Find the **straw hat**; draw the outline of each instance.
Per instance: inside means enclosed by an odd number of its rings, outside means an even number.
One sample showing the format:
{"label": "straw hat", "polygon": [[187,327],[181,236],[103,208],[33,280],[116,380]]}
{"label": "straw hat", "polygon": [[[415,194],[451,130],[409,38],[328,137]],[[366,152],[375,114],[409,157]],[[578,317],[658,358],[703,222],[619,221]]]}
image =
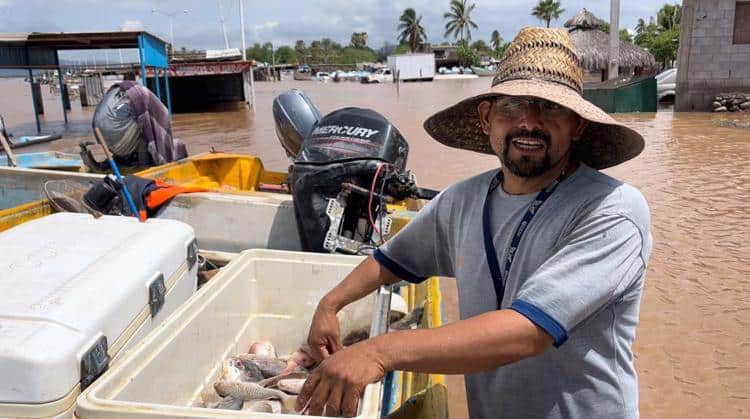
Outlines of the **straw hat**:
{"label": "straw hat", "polygon": [[644,141],[641,135],[616,121],[597,106],[583,98],[583,78],[580,60],[566,30],[527,27],[522,29],[506,50],[498,66],[497,73],[488,92],[462,101],[431,116],[424,123],[425,130],[438,141],[449,146],[494,155],[487,136],[482,130],[477,107],[480,102],[500,95],[537,97],[565,106],[590,122],[578,141],[574,143],[573,154],[582,162],[596,169],[601,169],[617,165],[638,155],[644,149]]}

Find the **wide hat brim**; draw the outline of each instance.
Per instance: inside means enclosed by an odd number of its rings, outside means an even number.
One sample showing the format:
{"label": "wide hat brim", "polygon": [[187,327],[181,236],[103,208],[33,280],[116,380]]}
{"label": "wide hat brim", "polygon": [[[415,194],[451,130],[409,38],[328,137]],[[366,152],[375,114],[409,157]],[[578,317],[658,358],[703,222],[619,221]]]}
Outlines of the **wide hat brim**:
{"label": "wide hat brim", "polygon": [[494,86],[487,92],[462,101],[433,115],[425,121],[424,128],[434,139],[447,146],[494,155],[487,136],[481,128],[478,111],[479,103],[497,96],[527,96],[541,98],[561,105],[572,110],[590,122],[579,139],[574,144],[573,154],[580,161],[596,169],[602,169],[619,164],[637,156],[645,147],[644,139],[640,134],[618,122],[594,104],[584,99],[579,93],[564,85],[549,81],[530,79],[506,80]]}

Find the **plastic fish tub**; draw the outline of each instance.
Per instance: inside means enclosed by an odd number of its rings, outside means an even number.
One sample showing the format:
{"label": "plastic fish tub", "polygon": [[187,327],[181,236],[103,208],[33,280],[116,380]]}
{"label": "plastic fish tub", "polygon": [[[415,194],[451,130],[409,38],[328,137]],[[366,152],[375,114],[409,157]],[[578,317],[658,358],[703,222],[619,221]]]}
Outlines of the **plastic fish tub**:
{"label": "plastic fish tub", "polygon": [[[275,345],[279,354],[295,351],[306,337],[311,319],[317,304],[326,292],[338,283],[361,261],[362,257],[254,249],[241,253],[179,309],[157,330],[153,332],[134,348],[107,374],[88,388],[78,399],[77,416],[83,419],[118,418],[227,418],[231,417],[268,418],[268,414],[197,407],[202,404],[201,394],[212,385],[219,374],[222,362],[230,356],[244,352],[256,340],[271,340]],[[345,309],[341,322],[344,330],[365,313],[372,335],[385,330],[390,299],[388,293],[381,290]],[[357,418],[380,419],[383,383],[376,383],[366,387]]]}

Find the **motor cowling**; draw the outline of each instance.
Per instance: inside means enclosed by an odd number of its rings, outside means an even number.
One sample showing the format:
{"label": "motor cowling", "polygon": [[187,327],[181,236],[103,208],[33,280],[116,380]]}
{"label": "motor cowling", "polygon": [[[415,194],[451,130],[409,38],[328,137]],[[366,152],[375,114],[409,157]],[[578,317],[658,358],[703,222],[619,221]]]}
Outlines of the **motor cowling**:
{"label": "motor cowling", "polygon": [[336,250],[357,253],[359,244],[372,244],[385,236],[388,224],[385,207],[381,193],[387,173],[398,173],[405,169],[409,149],[408,144],[398,130],[382,115],[370,109],[354,108],[344,108],[328,114],[316,124],[308,137],[304,139],[301,149],[292,167],[291,184],[294,199],[295,213],[303,249],[307,251],[331,252]]}

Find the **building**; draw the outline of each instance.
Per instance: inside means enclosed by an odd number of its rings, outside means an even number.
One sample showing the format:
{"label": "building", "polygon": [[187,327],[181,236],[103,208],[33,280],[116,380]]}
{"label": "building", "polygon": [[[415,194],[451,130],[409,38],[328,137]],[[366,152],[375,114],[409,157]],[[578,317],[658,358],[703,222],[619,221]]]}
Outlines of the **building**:
{"label": "building", "polygon": [[[610,35],[599,28],[606,23],[584,8],[575,16],[567,21],[564,25],[568,30],[572,41],[581,59],[584,70],[584,82],[589,84],[608,80],[609,52]],[[644,73],[655,69],[656,63],[652,54],[637,46],[620,40],[618,60],[620,76],[639,76]]]}
{"label": "building", "polygon": [[683,0],[681,23],[680,46],[678,54],[678,71],[675,110],[680,111],[709,111],[715,96],[721,93],[738,91],[750,93],[750,0]]}

